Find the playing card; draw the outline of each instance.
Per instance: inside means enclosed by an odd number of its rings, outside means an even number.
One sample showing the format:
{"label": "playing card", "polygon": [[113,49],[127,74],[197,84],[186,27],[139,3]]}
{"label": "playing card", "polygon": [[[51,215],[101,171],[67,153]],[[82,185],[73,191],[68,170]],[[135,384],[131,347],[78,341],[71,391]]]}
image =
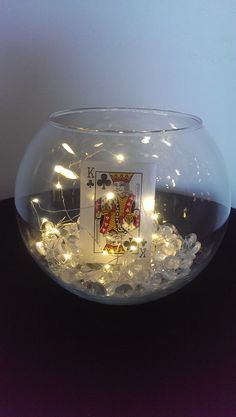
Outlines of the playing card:
{"label": "playing card", "polygon": [[97,161],[84,161],[81,166],[80,178],[81,188],[80,220],[81,256],[84,262],[119,263],[122,261],[122,257],[127,252],[138,258],[146,258],[149,256],[153,223],[152,216],[154,208],[155,178],[155,164],[142,163],[132,164],[125,164],[125,163],[114,165],[105,162]]}

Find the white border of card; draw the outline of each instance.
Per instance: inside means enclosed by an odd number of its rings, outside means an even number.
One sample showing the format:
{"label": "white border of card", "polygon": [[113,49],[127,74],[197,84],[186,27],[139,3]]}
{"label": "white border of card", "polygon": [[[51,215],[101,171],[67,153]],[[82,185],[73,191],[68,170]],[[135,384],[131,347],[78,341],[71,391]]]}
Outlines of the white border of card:
{"label": "white border of card", "polygon": [[[130,201],[126,204],[131,204],[136,215],[136,227],[122,234],[122,246],[128,250],[132,242],[138,242],[137,248],[132,253],[136,258],[145,259],[149,258],[153,224],[152,214],[154,210],[155,187],[156,175],[156,164],[144,163],[127,164],[123,163],[119,165],[98,161],[89,160],[81,162],[80,179],[80,237],[81,241],[80,250],[80,254],[83,262],[88,263],[106,263],[114,264],[121,263],[123,254],[111,253],[107,253],[106,248],[107,238],[108,234],[101,233],[101,220],[97,215],[97,209],[98,201],[103,201],[106,195],[113,195],[117,197],[118,193],[113,189],[118,185],[119,177],[126,174],[129,177],[124,184],[126,195],[130,195]],[[144,201],[151,203],[151,207],[145,207]],[[117,213],[116,218],[113,214],[113,225],[114,223],[114,218],[119,219],[119,213]],[[117,227],[123,228],[118,220]],[[108,227],[109,219],[106,223],[102,222]],[[113,208],[118,206],[114,203]],[[117,202],[117,198],[113,199]]]}

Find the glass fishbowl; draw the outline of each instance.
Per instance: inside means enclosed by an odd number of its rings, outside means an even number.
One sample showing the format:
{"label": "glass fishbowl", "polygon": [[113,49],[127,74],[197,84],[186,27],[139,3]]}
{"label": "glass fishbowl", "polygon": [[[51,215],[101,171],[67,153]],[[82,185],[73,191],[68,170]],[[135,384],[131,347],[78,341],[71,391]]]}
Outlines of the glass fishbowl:
{"label": "glass fishbowl", "polygon": [[204,128],[201,119],[192,115],[162,110],[122,108],[92,108],[54,112],[35,136],[25,153],[18,172],[15,191],[15,202],[20,230],[28,250],[41,268],[60,285],[79,296],[98,302],[110,304],[135,304],[157,299],[175,291],[197,276],[206,266],[216,251],[224,234],[231,206],[229,186],[223,159],[215,143]]}

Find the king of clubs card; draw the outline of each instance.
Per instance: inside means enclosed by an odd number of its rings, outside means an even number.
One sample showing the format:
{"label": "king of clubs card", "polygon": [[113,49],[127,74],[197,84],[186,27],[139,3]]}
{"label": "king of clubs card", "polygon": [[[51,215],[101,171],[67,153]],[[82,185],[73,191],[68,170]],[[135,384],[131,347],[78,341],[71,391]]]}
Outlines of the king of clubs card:
{"label": "king of clubs card", "polygon": [[146,198],[154,197],[154,182],[152,173],[148,164],[137,164],[136,169],[132,166],[122,166],[122,170],[117,170],[105,163],[97,162],[83,163],[81,170],[81,205],[80,216],[81,256],[84,257],[84,262],[121,263],[122,257],[126,252],[130,252],[135,256],[141,258],[148,256],[152,227],[152,221],[150,213],[146,213],[143,207],[142,201]]}

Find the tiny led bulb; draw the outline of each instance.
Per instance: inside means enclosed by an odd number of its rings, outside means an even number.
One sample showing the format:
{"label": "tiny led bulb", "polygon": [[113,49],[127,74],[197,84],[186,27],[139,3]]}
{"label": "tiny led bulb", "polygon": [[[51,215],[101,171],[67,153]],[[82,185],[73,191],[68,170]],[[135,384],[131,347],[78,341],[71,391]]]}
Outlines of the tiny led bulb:
{"label": "tiny led bulb", "polygon": [[143,239],[140,237],[136,237],[138,238],[134,238],[134,239],[137,243],[141,243]]}
{"label": "tiny led bulb", "polygon": [[153,211],[154,207],[154,199],[152,198],[147,198],[143,200],[143,206],[145,211]]}
{"label": "tiny led bulb", "polygon": [[71,259],[71,254],[64,253],[66,254],[63,255],[66,262],[68,260]]}
{"label": "tiny led bulb", "polygon": [[115,196],[116,195],[112,192],[108,192],[106,195],[106,198],[109,200],[113,199]]}
{"label": "tiny led bulb", "polygon": [[120,162],[124,161],[124,159],[125,159],[123,154],[118,154],[117,156],[116,154],[116,159]]}
{"label": "tiny led bulb", "polygon": [[39,249],[40,248],[43,246],[43,242],[42,241],[38,241],[37,243],[36,241],[36,245]]}
{"label": "tiny led bulb", "polygon": [[57,188],[58,189],[62,189],[62,187],[59,181],[55,184],[56,189]]}
{"label": "tiny led bulb", "polygon": [[36,242],[36,248],[39,254],[43,256],[47,255],[46,254],[46,250],[45,249],[42,241],[40,241]]}
{"label": "tiny led bulb", "polygon": [[137,247],[135,245],[131,245],[130,248],[131,251],[133,251],[137,250]]}
{"label": "tiny led bulb", "polygon": [[31,200],[33,203],[39,203],[39,199],[37,198],[35,198]]}

